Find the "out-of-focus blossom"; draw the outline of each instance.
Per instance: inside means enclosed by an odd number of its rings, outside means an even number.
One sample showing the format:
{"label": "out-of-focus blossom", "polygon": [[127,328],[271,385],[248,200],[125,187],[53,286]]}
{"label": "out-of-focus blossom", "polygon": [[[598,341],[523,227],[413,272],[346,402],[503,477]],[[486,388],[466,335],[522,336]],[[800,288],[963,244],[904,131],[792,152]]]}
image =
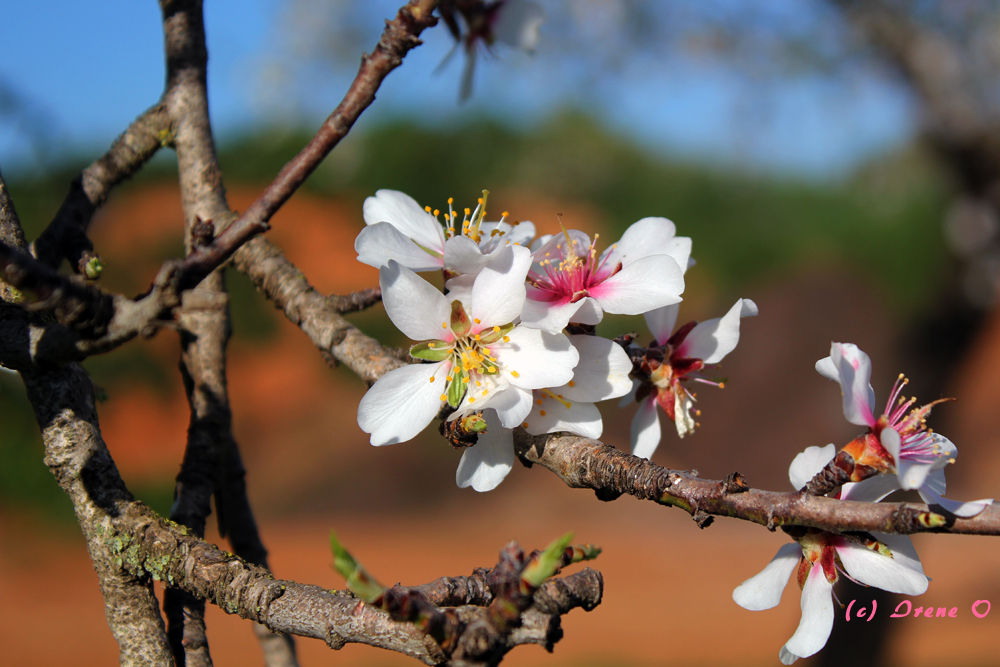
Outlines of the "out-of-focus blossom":
{"label": "out-of-focus blossom", "polygon": [[[462,47],[466,57],[460,88],[459,99],[463,102],[471,97],[476,60],[481,46],[489,52],[497,42],[529,53],[534,51],[539,41],[539,29],[545,19],[545,13],[541,6],[529,0],[495,0],[489,3],[478,0],[459,0],[441,9],[442,17],[456,41],[455,49]],[[450,60],[454,50],[446,58],[442,66]]]}

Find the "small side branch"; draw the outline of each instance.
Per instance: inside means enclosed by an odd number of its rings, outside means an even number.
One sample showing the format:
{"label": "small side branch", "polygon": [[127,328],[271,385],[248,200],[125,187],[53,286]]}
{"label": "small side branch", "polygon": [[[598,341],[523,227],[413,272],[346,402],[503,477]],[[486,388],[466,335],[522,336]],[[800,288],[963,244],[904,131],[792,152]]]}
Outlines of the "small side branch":
{"label": "small side branch", "polygon": [[281,170],[275,179],[243,214],[229,225],[212,243],[187,257],[181,268],[180,283],[182,288],[195,284],[224,262],[249,240],[267,230],[272,216],[302,184],[352,127],[363,111],[374,101],[376,92],[387,75],[401,64],[406,54],[421,43],[419,36],[424,29],[436,25],[438,19],[432,15],[438,4],[438,0],[410,0],[387,25],[373,53],[363,56],[359,71],[343,99],[306,147]]}
{"label": "small side branch", "polygon": [[113,188],[132,175],[150,159],[160,147],[170,141],[170,127],[163,103],[159,102],[145,111],[115,140],[107,152],[86,168],[72,181],[69,193],[49,225],[31,245],[32,254],[44,264],[56,270],[65,258],[79,274],[93,256],[93,245],[87,235],[89,225],[97,209],[102,205]]}

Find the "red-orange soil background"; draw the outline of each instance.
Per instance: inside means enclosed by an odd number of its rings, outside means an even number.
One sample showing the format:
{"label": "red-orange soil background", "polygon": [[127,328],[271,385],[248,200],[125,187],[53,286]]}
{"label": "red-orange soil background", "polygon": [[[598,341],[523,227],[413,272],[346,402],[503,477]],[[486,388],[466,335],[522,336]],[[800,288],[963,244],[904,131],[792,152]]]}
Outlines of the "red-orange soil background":
{"label": "red-orange soil background", "polygon": [[[237,329],[229,351],[229,385],[235,435],[243,450],[251,496],[276,576],[333,588],[344,584],[331,569],[327,534],[331,529],[382,582],[415,584],[493,564],[499,549],[511,538],[532,549],[569,530],[605,551],[593,565],[605,575],[605,601],[593,612],[574,611],[563,619],[564,637],[551,656],[533,645],[513,651],[505,665],[772,665],[799,620],[799,591],[791,583],[778,609],[747,612],[731,601],[732,588],[762,569],[787,538],[754,525],[723,519],[700,531],[685,513],[626,498],[604,504],[587,491],[568,489],[548,471],[517,466],[498,490],[484,495],[454,487],[454,471],[460,456],[433,433],[389,448],[372,448],[354,419],[364,386],[344,368],[329,369],[304,334],[261,301],[266,327],[255,333]],[[691,271],[682,318],[699,319],[721,315],[739,295],[757,300],[761,315],[744,323],[741,345],[725,362],[726,390],[700,390],[701,429],[682,442],[667,428],[655,461],[717,478],[739,469],[755,487],[788,489],[787,465],[805,446],[847,441],[856,429],[843,421],[837,387],[816,375],[812,363],[826,353],[831,339],[858,342],[874,359],[876,393],[882,401],[897,371],[894,328],[876,294],[835,266],[821,266],[750,287],[737,295],[716,295],[708,278]],[[0,514],[0,644],[6,665],[106,665],[116,663],[117,648],[104,621],[102,600],[79,532],[39,522],[28,512]],[[1000,609],[979,620],[969,610],[974,600],[987,599],[1000,606],[1000,547],[994,539],[930,535],[915,540],[932,586],[914,605],[959,607],[956,619],[892,619],[888,653],[891,666],[994,664]],[[91,364],[92,375],[109,397],[99,408],[104,436],[126,482],[135,489],[166,485],[178,471],[189,416],[177,370],[177,334],[164,330],[151,340],[134,342],[169,381],[158,384]],[[961,455],[949,478],[949,495],[964,500],[996,494],[999,460],[993,420],[1000,374],[1000,322],[986,328],[951,392],[961,401],[938,410],[933,424],[957,443]],[[354,261],[353,241],[362,224],[359,201],[331,201],[300,193],[276,216],[270,236],[320,291],[342,293],[377,284],[377,271]],[[182,216],[176,188],[163,186],[118,194],[94,222],[94,241],[109,266],[104,279],[110,288],[136,293],[146,288],[160,260],[178,251]],[[215,665],[262,663],[248,623],[210,605],[206,621]],[[561,211],[580,229],[599,230],[599,213],[524,193],[496,191],[490,196],[520,219],[551,220]],[[353,644],[336,653],[317,640],[298,641],[303,665],[415,665],[404,657]],[[605,441],[627,450],[631,409],[606,408]],[[380,305],[356,320],[368,331],[388,331]],[[246,208],[255,191],[235,188],[229,195],[234,208]],[[620,332],[644,326],[637,318],[622,322]],[[207,539],[223,544],[214,530]]]}

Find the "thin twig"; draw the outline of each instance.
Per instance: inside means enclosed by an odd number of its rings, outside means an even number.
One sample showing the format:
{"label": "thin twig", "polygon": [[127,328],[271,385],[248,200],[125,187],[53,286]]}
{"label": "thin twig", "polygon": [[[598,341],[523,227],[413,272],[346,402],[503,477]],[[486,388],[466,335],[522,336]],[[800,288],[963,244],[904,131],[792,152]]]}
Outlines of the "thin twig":
{"label": "thin twig", "polygon": [[201,280],[230,257],[249,240],[268,229],[271,217],[303,183],[329,153],[349,131],[363,111],[374,101],[376,92],[386,76],[401,63],[408,51],[420,44],[419,36],[424,29],[436,25],[437,19],[432,14],[439,0],[410,0],[387,25],[379,42],[371,54],[363,56],[359,71],[343,99],[306,147],[282,169],[275,179],[243,214],[229,225],[213,242],[187,257],[180,269],[179,283],[182,289]]}
{"label": "thin twig", "polygon": [[81,272],[83,266],[93,255],[93,245],[87,235],[89,225],[95,212],[104,202],[114,187],[132,175],[150,159],[161,146],[170,142],[169,122],[162,102],[158,102],[143,113],[114,141],[108,151],[85,169],[72,181],[69,192],[50,224],[31,245],[32,254],[44,264],[55,269],[66,259],[75,272]]}

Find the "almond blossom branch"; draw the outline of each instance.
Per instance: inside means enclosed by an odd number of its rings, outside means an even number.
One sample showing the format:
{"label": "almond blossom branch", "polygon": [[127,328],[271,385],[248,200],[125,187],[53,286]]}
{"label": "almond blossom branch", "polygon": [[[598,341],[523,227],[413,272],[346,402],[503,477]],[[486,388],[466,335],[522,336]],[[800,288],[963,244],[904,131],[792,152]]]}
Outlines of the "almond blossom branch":
{"label": "almond blossom branch", "polygon": [[306,147],[286,165],[255,202],[211,243],[188,256],[180,267],[179,284],[183,288],[196,284],[235,253],[246,242],[269,228],[268,220],[302,184],[329,153],[349,131],[360,115],[374,100],[376,92],[387,75],[402,63],[404,56],[421,42],[418,38],[424,29],[436,25],[438,19],[432,15],[440,0],[410,0],[387,25],[373,53],[363,56],[359,71],[343,99]]}
{"label": "almond blossom branch", "polygon": [[624,494],[684,509],[702,527],[707,527],[714,516],[728,516],[764,525],[771,530],[785,526],[804,526],[835,532],[860,531],[905,534],[930,531],[963,534],[1000,535],[1000,508],[990,507],[974,518],[959,518],[937,514],[933,506],[917,503],[868,503],[813,496],[806,493],[765,491],[750,488],[739,474],[735,473],[725,480],[700,479],[693,473],[662,468],[646,459],[627,454],[599,441],[565,434],[532,436],[517,428],[514,433],[515,450],[523,463],[540,465],[553,472],[572,488],[590,488],[603,500],[613,500]]}
{"label": "almond blossom branch", "polygon": [[50,224],[31,244],[32,255],[55,270],[65,258],[76,273],[84,273],[87,262],[94,257],[92,243],[87,235],[89,224],[95,212],[104,202],[112,189],[133,174],[156,154],[158,149],[170,140],[169,122],[162,102],[158,102],[143,113],[114,141],[108,151],[85,169],[72,181],[69,192]]}

